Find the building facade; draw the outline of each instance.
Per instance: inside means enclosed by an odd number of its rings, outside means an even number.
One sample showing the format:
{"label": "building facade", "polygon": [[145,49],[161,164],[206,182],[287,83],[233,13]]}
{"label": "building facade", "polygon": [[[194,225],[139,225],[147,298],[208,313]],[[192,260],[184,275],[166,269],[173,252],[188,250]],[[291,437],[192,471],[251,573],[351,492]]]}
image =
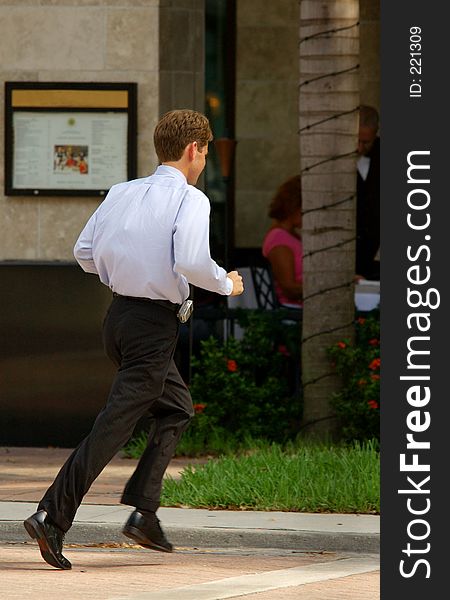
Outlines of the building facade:
{"label": "building facade", "polygon": [[[299,172],[298,113],[298,66],[299,0],[31,0],[6,0],[0,4],[0,96],[5,92],[3,82],[100,83],[137,83],[137,177],[151,173],[158,164],[152,141],[153,128],[162,113],[175,108],[188,107],[208,113],[216,136],[236,141],[234,167],[226,178],[220,173],[220,162],[214,148],[202,185],[212,200],[212,252],[226,267],[242,266],[249,251],[259,249],[269,221],[266,215],[269,200],[280,183]],[[72,446],[90,426],[93,417],[104,402],[113,372],[101,349],[101,321],[111,293],[93,277],[84,274],[74,262],[72,248],[80,231],[101,200],[99,196],[9,196],[4,193],[5,144],[0,144],[0,294],[2,306],[0,317],[0,443],[50,443]],[[360,0],[360,102],[379,107],[379,0]],[[54,427],[56,415],[73,424],[67,432]],[[4,139],[4,119],[0,126]]]}

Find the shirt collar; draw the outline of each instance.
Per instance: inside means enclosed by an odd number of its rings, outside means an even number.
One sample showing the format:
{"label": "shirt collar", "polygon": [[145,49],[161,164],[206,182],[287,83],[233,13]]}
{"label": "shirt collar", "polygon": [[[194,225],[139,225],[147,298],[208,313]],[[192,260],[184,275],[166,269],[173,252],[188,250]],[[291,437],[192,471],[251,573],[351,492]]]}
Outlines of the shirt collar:
{"label": "shirt collar", "polygon": [[159,165],[155,171],[155,175],[166,176],[174,177],[184,183],[187,183],[187,180],[184,174],[178,169],[174,167],[167,165]]}

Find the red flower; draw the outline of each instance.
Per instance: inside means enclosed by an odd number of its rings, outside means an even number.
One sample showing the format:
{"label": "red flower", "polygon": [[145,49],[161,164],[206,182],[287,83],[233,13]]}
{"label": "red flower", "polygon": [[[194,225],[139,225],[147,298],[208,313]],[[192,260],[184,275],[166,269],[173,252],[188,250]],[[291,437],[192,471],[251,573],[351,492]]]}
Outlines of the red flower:
{"label": "red flower", "polygon": [[284,345],[279,345],[278,348],[278,352],[283,355],[286,356],[290,356],[290,354],[286,346]]}
{"label": "red flower", "polygon": [[360,316],[357,320],[357,322],[361,325],[363,325],[366,321],[366,319],[361,317]]}
{"label": "red flower", "polygon": [[228,360],[227,361],[227,367],[228,371],[233,372],[237,371],[237,364],[235,360],[230,359]]}
{"label": "red flower", "polygon": [[378,374],[371,374],[370,376],[373,381],[380,380],[380,375]]}
{"label": "red flower", "polygon": [[374,338],[368,341],[369,345],[374,346],[378,346],[379,344],[379,340],[376,338]]}
{"label": "red flower", "polygon": [[342,341],[338,342],[337,341],[337,346],[342,349],[346,348],[346,343]]}
{"label": "red flower", "polygon": [[373,409],[375,409],[379,408],[379,405],[377,401],[373,400],[369,400],[368,403],[369,407]]}
{"label": "red flower", "polygon": [[380,358],[374,358],[369,365],[369,369],[374,370],[380,368]]}
{"label": "red flower", "polygon": [[202,413],[206,407],[206,404],[198,403],[196,404],[193,405],[193,406],[195,413]]}
{"label": "red flower", "polygon": [[367,381],[365,379],[361,379],[358,381],[358,385],[361,386],[367,385]]}

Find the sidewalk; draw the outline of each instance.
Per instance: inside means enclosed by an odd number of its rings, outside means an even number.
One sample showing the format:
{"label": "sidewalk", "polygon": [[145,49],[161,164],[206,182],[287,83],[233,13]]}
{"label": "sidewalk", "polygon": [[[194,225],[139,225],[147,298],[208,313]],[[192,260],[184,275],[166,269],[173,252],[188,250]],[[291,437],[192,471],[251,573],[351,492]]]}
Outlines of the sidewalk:
{"label": "sidewalk", "polygon": [[[216,511],[181,508],[160,508],[158,515],[169,538],[178,547],[271,548],[313,551],[378,553],[379,549],[379,517],[372,515],[291,513],[286,512],[236,511]],[[72,450],[55,448],[0,448],[0,542],[19,542],[29,540],[21,522],[35,510],[37,503]],[[135,468],[136,461],[116,456],[95,482],[77,513],[75,521],[66,538],[66,544],[127,544],[127,539],[120,532],[132,508],[120,504],[121,490]],[[184,466],[205,461],[191,459],[173,459],[166,474],[178,478]]]}

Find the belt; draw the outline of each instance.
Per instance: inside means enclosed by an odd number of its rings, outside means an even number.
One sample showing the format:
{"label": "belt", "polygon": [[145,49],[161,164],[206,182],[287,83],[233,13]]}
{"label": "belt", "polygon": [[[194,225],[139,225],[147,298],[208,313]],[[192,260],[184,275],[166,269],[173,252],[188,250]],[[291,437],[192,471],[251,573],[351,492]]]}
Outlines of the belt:
{"label": "belt", "polygon": [[137,297],[127,296],[121,295],[113,291],[113,297],[123,298],[127,300],[134,301],[139,301],[148,302],[160,305],[167,309],[168,309],[174,312],[178,312],[181,305],[172,302],[167,300],[157,299],[153,299],[142,297]]}

